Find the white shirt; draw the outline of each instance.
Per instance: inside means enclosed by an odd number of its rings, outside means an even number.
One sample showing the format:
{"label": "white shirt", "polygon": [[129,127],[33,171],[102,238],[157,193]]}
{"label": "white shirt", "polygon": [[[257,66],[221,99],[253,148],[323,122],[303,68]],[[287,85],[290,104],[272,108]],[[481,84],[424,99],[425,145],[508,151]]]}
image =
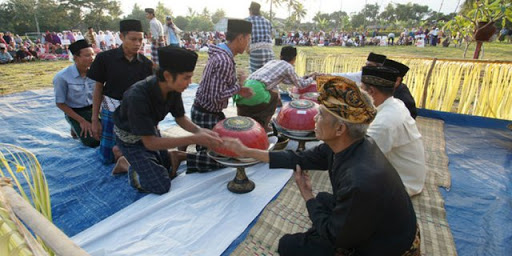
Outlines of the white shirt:
{"label": "white shirt", "polygon": [[154,18],[150,20],[150,28],[151,36],[153,40],[158,40],[159,38],[164,36],[163,26],[162,26],[161,22],[154,17]]}
{"label": "white shirt", "polygon": [[410,115],[403,102],[393,97],[390,97],[377,107],[377,113],[376,117],[369,127],[367,133],[371,137],[373,138],[381,150],[399,174],[409,195],[412,196],[420,193],[424,186],[426,175],[425,157],[423,143],[415,121]]}

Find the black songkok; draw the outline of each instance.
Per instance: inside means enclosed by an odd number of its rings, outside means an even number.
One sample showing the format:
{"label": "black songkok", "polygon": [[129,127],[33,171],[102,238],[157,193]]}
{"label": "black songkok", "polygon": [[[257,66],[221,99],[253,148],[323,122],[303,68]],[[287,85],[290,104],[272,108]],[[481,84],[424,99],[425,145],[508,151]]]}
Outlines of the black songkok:
{"label": "black songkok", "polygon": [[297,49],[295,47],[291,46],[286,46],[281,49],[280,57],[281,56],[285,57],[289,57],[293,58],[296,57],[297,53]]}
{"label": "black songkok", "polygon": [[120,22],[120,32],[128,32],[130,31],[143,32],[142,25],[140,21],[138,20],[123,20],[121,21]]}
{"label": "black songkok", "polygon": [[252,10],[259,11],[261,7],[261,5],[260,4],[255,2],[251,2],[249,9]]}
{"label": "black songkok", "polygon": [[194,71],[198,57],[197,53],[192,51],[177,47],[169,46],[164,47],[160,47],[158,50],[159,64],[162,69],[171,71],[179,73],[184,72],[190,72]]}
{"label": "black songkok", "polygon": [[376,54],[372,52],[371,51],[367,58],[367,61],[373,62],[381,64],[385,63],[386,57],[385,55]]}
{"label": "black songkok", "polygon": [[155,12],[156,11],[152,8],[145,8],[145,12],[147,13],[154,14]]}
{"label": "black songkok", "polygon": [[399,71],[393,68],[385,67],[380,67],[366,66],[368,67],[363,67],[362,72],[362,82],[368,85],[371,85],[379,87],[384,87],[393,88],[396,82],[396,80],[399,74]]}
{"label": "black songkok", "polygon": [[396,69],[399,71],[399,77],[404,77],[407,73],[409,71],[409,67],[401,63],[388,59],[387,58],[383,65],[384,67],[388,67]]}
{"label": "black songkok", "polygon": [[239,19],[229,19],[228,22],[227,30],[228,32],[246,34],[251,34],[252,32],[252,23],[248,21]]}
{"label": "black songkok", "polygon": [[69,44],[69,49],[73,55],[77,55],[80,51],[81,49],[90,47],[92,46],[88,44],[86,40],[82,39],[75,42],[70,45]]}

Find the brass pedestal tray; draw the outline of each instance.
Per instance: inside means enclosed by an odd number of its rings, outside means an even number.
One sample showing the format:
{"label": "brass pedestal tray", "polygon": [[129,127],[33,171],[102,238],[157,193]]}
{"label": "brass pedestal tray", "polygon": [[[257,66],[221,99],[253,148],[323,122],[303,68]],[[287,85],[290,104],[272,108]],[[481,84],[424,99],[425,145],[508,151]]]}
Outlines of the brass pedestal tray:
{"label": "brass pedestal tray", "polygon": [[297,131],[287,130],[282,127],[280,127],[275,119],[272,119],[272,126],[274,130],[274,134],[276,131],[285,137],[298,142],[298,146],[296,150],[297,151],[304,151],[306,142],[311,141],[318,141],[318,140],[315,135],[315,131]]}
{"label": "brass pedestal tray", "polygon": [[[228,157],[217,154],[210,150],[207,153],[209,157],[213,159],[219,163],[224,165],[228,167],[236,168],[236,173],[235,177],[232,181],[228,182],[227,186],[228,190],[234,193],[241,194],[251,192],[255,187],[255,183],[248,178],[245,172],[245,168],[252,166],[261,162],[252,158],[236,158]],[[277,141],[277,137],[271,136],[273,137],[269,137],[269,149],[267,150],[272,150],[275,145]]]}

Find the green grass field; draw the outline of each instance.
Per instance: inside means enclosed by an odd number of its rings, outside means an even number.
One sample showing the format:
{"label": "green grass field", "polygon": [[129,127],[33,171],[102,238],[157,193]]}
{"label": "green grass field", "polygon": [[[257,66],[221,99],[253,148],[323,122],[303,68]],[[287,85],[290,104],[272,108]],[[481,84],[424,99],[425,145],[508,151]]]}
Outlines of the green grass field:
{"label": "green grass field", "polygon": [[[71,64],[69,61],[35,61],[37,62],[4,65],[0,65],[0,95],[30,90],[52,87],[52,81],[53,77],[58,71]],[[447,48],[441,47],[431,47],[419,48],[411,46],[400,46],[384,47],[373,46],[369,47],[299,47],[299,51],[302,51],[309,55],[321,56],[341,54],[354,54],[360,56],[364,56],[373,51],[374,52],[390,56],[400,56],[462,59],[464,49],[451,47]],[[483,59],[490,60],[512,61],[512,44],[498,43],[484,43],[484,55]],[[192,82],[199,83],[208,57],[207,53],[199,53],[199,58]],[[249,58],[247,54],[237,55],[235,59],[238,69],[243,69],[248,73]],[[467,53],[467,59],[471,59],[476,44],[472,44]],[[273,47],[277,57],[280,51],[281,47]]]}

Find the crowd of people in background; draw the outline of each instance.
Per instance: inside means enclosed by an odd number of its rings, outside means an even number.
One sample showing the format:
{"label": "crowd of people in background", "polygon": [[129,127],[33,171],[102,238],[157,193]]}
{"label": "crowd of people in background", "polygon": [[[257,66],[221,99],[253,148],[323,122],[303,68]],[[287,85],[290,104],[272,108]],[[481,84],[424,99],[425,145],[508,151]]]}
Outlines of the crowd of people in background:
{"label": "crowd of people in background", "polygon": [[[434,26],[430,28],[405,28],[401,33],[387,32],[378,30],[368,31],[355,31],[351,32],[341,31],[306,31],[274,32],[274,39],[275,45],[312,46],[334,46],[351,47],[374,46],[392,46],[396,45],[405,46],[434,46],[441,45],[445,47],[451,46],[460,47],[465,40],[472,40],[468,37],[464,37],[459,33],[449,34]],[[117,48],[122,44],[119,31],[100,30],[96,32],[91,26],[84,34],[79,31],[46,32],[34,40],[26,36],[21,36],[10,32],[0,33],[0,64],[41,60],[61,60],[69,59],[68,45],[83,38],[92,45],[95,53]],[[209,44],[218,45],[226,40],[225,32],[215,31],[202,31],[188,32],[182,31],[172,23],[172,18],[168,16],[164,28],[167,46],[173,41],[172,45],[178,45],[190,50],[207,52]],[[503,28],[496,35],[496,40],[512,43],[512,29]],[[148,37],[144,45],[150,45],[151,41]],[[168,33],[175,30],[177,33]],[[143,46],[141,52],[145,51]]]}

